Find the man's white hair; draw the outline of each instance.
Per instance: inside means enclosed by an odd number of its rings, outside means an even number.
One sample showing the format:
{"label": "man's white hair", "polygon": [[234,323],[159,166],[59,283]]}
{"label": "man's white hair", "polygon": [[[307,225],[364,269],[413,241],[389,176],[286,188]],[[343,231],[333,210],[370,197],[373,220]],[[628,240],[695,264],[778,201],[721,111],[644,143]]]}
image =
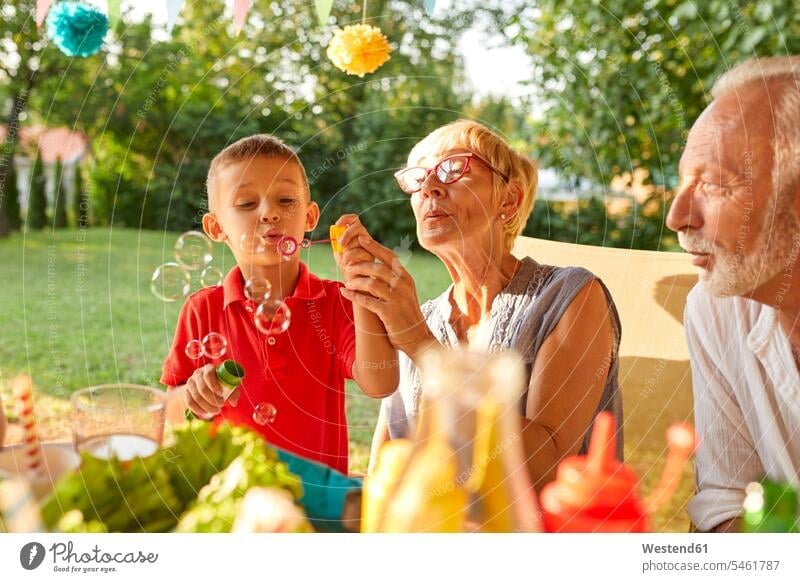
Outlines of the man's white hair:
{"label": "man's white hair", "polygon": [[792,195],[800,185],[800,56],[782,56],[750,59],[734,67],[721,76],[712,88],[712,95],[715,99],[730,92],[740,92],[747,86],[757,83],[764,85],[776,81],[783,83],[774,103],[769,103],[774,122],[774,136],[772,177],[774,194],[778,201],[777,212],[786,210],[785,205],[794,201]]}

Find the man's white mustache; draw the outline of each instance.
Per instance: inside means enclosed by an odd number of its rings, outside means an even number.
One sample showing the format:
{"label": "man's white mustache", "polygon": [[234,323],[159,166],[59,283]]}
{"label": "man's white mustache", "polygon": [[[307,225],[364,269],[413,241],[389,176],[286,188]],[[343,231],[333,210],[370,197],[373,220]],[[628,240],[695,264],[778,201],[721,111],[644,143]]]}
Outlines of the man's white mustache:
{"label": "man's white mustache", "polygon": [[693,232],[680,231],[678,234],[678,240],[681,247],[686,251],[690,253],[703,253],[708,254],[714,252],[714,244],[706,240]]}

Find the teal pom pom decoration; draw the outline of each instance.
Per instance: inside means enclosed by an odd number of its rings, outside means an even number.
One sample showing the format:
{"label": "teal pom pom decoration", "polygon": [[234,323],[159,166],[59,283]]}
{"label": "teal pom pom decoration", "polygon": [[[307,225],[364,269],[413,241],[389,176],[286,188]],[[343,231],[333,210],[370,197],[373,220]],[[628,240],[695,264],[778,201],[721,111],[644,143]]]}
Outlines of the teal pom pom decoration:
{"label": "teal pom pom decoration", "polygon": [[79,2],[65,1],[57,4],[50,10],[46,20],[48,36],[52,39],[61,51],[68,56],[75,56],[86,57],[97,53],[100,49],[109,26],[107,16],[102,12],[93,6]]}

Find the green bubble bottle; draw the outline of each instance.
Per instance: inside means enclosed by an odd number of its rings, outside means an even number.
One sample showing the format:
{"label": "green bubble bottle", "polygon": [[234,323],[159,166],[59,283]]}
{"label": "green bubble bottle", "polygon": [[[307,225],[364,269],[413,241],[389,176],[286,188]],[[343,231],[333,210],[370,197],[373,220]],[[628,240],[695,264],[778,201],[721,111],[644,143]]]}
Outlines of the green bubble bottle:
{"label": "green bubble bottle", "polygon": [[245,369],[238,363],[231,359],[227,359],[220,364],[216,370],[217,377],[223,389],[223,397],[226,401],[230,396],[241,384],[245,376]]}
{"label": "green bubble bottle", "polygon": [[[241,384],[245,376],[245,370],[239,363],[231,359],[227,359],[220,364],[216,369],[216,375],[223,389],[223,398],[226,402],[231,395]],[[196,418],[194,413],[187,409],[184,414],[185,418],[189,420]]]}

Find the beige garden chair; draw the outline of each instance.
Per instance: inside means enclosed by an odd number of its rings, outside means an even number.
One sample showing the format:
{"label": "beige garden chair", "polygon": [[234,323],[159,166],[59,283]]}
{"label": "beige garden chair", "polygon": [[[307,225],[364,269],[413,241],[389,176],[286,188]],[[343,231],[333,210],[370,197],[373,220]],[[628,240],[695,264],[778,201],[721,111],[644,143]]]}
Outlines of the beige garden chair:
{"label": "beige garden chair", "polygon": [[[643,489],[649,492],[660,474],[662,457],[665,451],[665,430],[675,421],[691,421],[693,404],[688,350],[685,342],[682,319],[686,296],[697,281],[697,271],[686,254],[678,253],[629,250],[554,242],[519,236],[513,252],[517,257],[530,256],[540,263],[561,266],[581,266],[595,273],[608,287],[615,301],[622,322],[622,341],[620,347],[620,381],[622,389],[625,420],[625,456],[643,479]],[[659,516],[673,528],[684,531],[688,521],[674,503],[674,515]],[[692,493],[693,483],[688,470],[678,495],[685,500]]]}

